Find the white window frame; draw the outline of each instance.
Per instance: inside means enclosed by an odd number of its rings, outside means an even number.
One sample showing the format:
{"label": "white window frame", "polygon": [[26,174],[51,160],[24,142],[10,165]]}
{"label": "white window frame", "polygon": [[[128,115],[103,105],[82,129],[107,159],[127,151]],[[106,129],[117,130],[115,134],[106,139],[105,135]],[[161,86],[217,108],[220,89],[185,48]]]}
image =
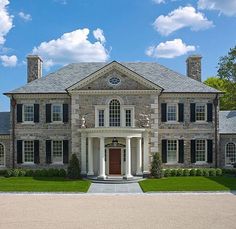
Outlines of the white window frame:
{"label": "white window frame", "polygon": [[[63,105],[58,103],[54,103],[56,104],[52,104],[51,107],[51,122],[54,123],[63,123]],[[61,117],[61,121],[54,121],[53,118],[53,107],[55,106],[60,106],[61,108],[61,114],[60,112]]]}
{"label": "white window frame", "polygon": [[5,146],[1,141],[0,144],[1,145],[3,146],[3,152],[4,154],[3,159],[3,163],[5,164],[1,165],[0,166],[1,168],[6,166],[6,150]]}
{"label": "white window frame", "polygon": [[[34,140],[23,140],[22,143],[23,143],[22,146],[23,147],[22,151],[23,155],[22,153],[23,164],[34,164]],[[33,161],[31,162],[25,162],[25,142],[28,141],[29,141],[33,143]]]}
{"label": "white window frame", "polygon": [[[195,121],[199,123],[203,122],[207,122],[207,104],[205,103],[196,103],[195,106]],[[197,111],[197,106],[204,106],[205,108],[205,113],[204,117],[205,115],[204,120],[197,120],[197,113],[196,109]]]}
{"label": "white window frame", "polygon": [[[63,148],[64,148],[63,144],[63,140],[58,139],[54,139],[53,141],[52,139],[51,146],[51,158],[52,164],[63,164]],[[55,141],[60,141],[61,142],[62,150],[62,160],[57,162],[54,162],[53,159],[53,155],[54,151],[53,146],[53,142],[57,142]]]}
{"label": "white window frame", "polygon": [[[165,164],[177,164],[179,160],[179,141],[176,139],[168,139],[167,142],[167,163]],[[176,141],[176,148],[177,146],[176,151],[176,161],[172,162],[169,162],[168,159],[168,152],[169,154],[168,149],[168,145],[169,141]]]}
{"label": "white window frame", "polygon": [[[29,104],[27,103],[28,104],[23,104],[22,111],[22,120],[24,124],[33,124],[34,122],[34,104],[30,103]],[[32,106],[33,108],[33,121],[26,121],[25,118],[25,111],[24,113],[25,109],[25,106]]]}
{"label": "white window frame", "polygon": [[[233,164],[227,164],[226,161],[227,150],[227,146],[229,143],[233,143],[236,149],[236,143],[232,141],[228,142],[225,144],[225,166],[229,166],[232,167],[235,162],[236,164],[236,160]],[[236,153],[236,152],[235,151],[235,153]]]}
{"label": "white window frame", "polygon": [[205,160],[203,161],[198,161],[196,160],[195,164],[206,164],[208,159],[208,157],[207,153],[208,149],[207,140],[205,139],[196,139],[195,142],[195,157],[196,159],[197,149],[197,141],[200,141],[201,140],[205,142]]}
{"label": "white window frame", "polygon": [[[132,128],[130,127],[135,127],[135,120],[134,116],[135,118],[134,106],[125,105],[121,105],[121,126],[123,127]],[[126,110],[131,110],[131,126],[126,126]]]}
{"label": "white window frame", "polygon": [[[172,123],[177,123],[178,122],[178,118],[179,114],[178,113],[178,104],[176,103],[167,103],[166,112],[166,118],[167,122]],[[170,106],[175,106],[176,110],[176,120],[168,120],[168,107]]]}

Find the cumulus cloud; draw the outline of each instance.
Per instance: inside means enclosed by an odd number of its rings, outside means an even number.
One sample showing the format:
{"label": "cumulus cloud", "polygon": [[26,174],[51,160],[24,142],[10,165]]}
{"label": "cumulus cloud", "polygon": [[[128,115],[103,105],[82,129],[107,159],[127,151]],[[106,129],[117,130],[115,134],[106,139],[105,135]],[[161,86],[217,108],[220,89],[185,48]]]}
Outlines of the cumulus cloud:
{"label": "cumulus cloud", "polygon": [[23,12],[19,12],[18,16],[23,19],[23,20],[27,22],[27,21],[31,21],[32,19],[31,15],[29,14],[27,14]]}
{"label": "cumulus cloud", "polygon": [[195,8],[191,6],[188,6],[184,7],[180,7],[176,9],[171,12],[166,16],[162,15],[157,18],[153,24],[155,29],[161,34],[166,36],[178,30],[186,27],[190,27],[190,29],[194,31],[203,30],[207,29],[213,26],[213,22],[208,20],[202,13],[198,12],[196,12]]}
{"label": "cumulus cloud", "polygon": [[3,66],[6,67],[15,67],[17,64],[17,60],[18,60],[16,56],[15,55],[9,56],[5,55],[1,55],[3,56],[0,56],[0,61],[1,61]]}
{"label": "cumulus cloud", "polygon": [[9,31],[10,31],[13,26],[13,16],[9,14],[9,12],[7,10],[7,6],[9,3],[9,1],[7,0],[1,0],[0,3],[0,45],[3,45],[5,42],[5,37]]}
{"label": "cumulus cloud", "polygon": [[34,47],[32,53],[39,55],[43,58],[45,67],[49,68],[54,65],[64,65],[69,63],[78,62],[103,62],[108,60],[109,54],[107,50],[104,45],[105,40],[106,40],[101,29],[94,30],[93,34],[96,40],[93,44],[90,40],[89,42],[88,36],[90,32],[88,28],[80,29],[67,33],[63,34],[60,38],[48,41],[49,42],[42,42],[38,47]]}
{"label": "cumulus cloud", "polygon": [[188,52],[197,50],[196,49],[195,46],[190,45],[186,45],[181,39],[175,39],[171,41],[162,42],[156,46],[152,46],[147,48],[146,53],[146,55],[151,57],[158,58],[172,58],[187,54]]}
{"label": "cumulus cloud", "polygon": [[229,0],[225,1],[221,0],[199,0],[198,3],[198,8],[201,9],[215,10],[219,11],[219,12],[229,16],[233,16],[236,15],[236,0]]}
{"label": "cumulus cloud", "polygon": [[165,0],[153,0],[153,2],[155,2],[157,4],[165,3]]}

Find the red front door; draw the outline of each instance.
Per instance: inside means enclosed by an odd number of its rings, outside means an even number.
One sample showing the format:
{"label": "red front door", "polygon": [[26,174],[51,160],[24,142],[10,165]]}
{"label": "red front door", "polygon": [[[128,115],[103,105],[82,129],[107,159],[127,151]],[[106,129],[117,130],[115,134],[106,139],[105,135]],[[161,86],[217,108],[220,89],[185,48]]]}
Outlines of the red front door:
{"label": "red front door", "polygon": [[121,149],[110,149],[109,152],[109,174],[121,174]]}

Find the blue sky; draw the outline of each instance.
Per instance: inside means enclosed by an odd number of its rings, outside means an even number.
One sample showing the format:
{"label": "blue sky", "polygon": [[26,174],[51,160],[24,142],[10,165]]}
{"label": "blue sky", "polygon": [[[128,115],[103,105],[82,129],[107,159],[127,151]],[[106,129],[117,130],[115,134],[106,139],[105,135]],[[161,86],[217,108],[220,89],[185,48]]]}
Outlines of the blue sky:
{"label": "blue sky", "polygon": [[185,60],[189,54],[199,54],[203,55],[202,64],[202,76],[203,80],[216,74],[219,57],[225,55],[231,47],[236,46],[236,0],[199,0],[193,1],[173,0],[53,0],[0,0],[0,111],[9,111],[9,100],[3,93],[26,84],[26,65],[25,61],[28,54],[38,54],[44,59],[44,75],[49,73],[71,62],[88,61],[146,61],[157,62],[183,74],[186,72]]}

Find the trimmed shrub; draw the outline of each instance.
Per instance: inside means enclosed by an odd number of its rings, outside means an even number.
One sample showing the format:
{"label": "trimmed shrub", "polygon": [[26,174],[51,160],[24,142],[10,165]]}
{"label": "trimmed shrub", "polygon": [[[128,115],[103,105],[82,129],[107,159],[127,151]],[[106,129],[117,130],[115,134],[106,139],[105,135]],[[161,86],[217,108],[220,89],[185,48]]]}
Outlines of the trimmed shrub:
{"label": "trimmed shrub", "polygon": [[188,169],[184,169],[183,172],[183,176],[190,176],[190,170]]}
{"label": "trimmed shrub", "polygon": [[203,169],[200,169],[200,168],[196,170],[196,176],[203,176]]}
{"label": "trimmed shrub", "polygon": [[12,176],[14,177],[18,177],[20,173],[20,170],[18,169],[13,169],[12,172]]}
{"label": "trimmed shrub", "polygon": [[177,170],[175,169],[171,169],[171,176],[177,176]]}
{"label": "trimmed shrub", "polygon": [[196,169],[191,169],[190,172],[190,176],[196,176]]}
{"label": "trimmed shrub", "polygon": [[48,175],[47,173],[48,178],[49,177],[51,177],[55,176],[55,172],[53,168],[51,168],[47,170]]}
{"label": "trimmed shrub", "polygon": [[25,176],[29,177],[34,176],[34,170],[28,169],[27,168]]}
{"label": "trimmed shrub", "polygon": [[5,175],[7,171],[8,170],[3,169],[5,170],[0,170],[0,176],[5,176]]}
{"label": "trimmed shrub", "polygon": [[151,165],[151,173],[152,177],[157,178],[162,178],[162,165],[161,158],[159,153],[154,153],[153,158]]}
{"label": "trimmed shrub", "polygon": [[218,168],[216,170],[216,176],[222,176],[222,169]]}
{"label": "trimmed shrub", "polygon": [[66,177],[66,170],[64,169],[60,169],[58,173],[58,176],[61,177]]}
{"label": "trimmed shrub", "polygon": [[169,169],[165,169],[164,172],[164,176],[166,177],[170,177],[171,175],[171,170]]}
{"label": "trimmed shrub", "polygon": [[203,169],[203,176],[204,176],[208,177],[209,175],[209,169]]}
{"label": "trimmed shrub", "polygon": [[80,172],[80,164],[78,159],[76,155],[77,154],[72,154],[71,158],[69,162],[67,173],[68,177],[71,179],[79,179],[81,177],[80,174],[81,170]]}
{"label": "trimmed shrub", "polygon": [[227,169],[223,168],[222,171],[223,174],[226,175],[236,175],[236,169],[231,168],[233,169]]}
{"label": "trimmed shrub", "polygon": [[26,170],[20,169],[19,172],[18,176],[24,177],[26,174]]}
{"label": "trimmed shrub", "polygon": [[177,169],[177,176],[183,176],[183,169]]}
{"label": "trimmed shrub", "polygon": [[212,168],[210,169],[209,170],[209,176],[216,176],[216,169]]}
{"label": "trimmed shrub", "polygon": [[5,175],[6,178],[8,178],[12,176],[12,170],[8,169],[10,170],[6,170]]}

